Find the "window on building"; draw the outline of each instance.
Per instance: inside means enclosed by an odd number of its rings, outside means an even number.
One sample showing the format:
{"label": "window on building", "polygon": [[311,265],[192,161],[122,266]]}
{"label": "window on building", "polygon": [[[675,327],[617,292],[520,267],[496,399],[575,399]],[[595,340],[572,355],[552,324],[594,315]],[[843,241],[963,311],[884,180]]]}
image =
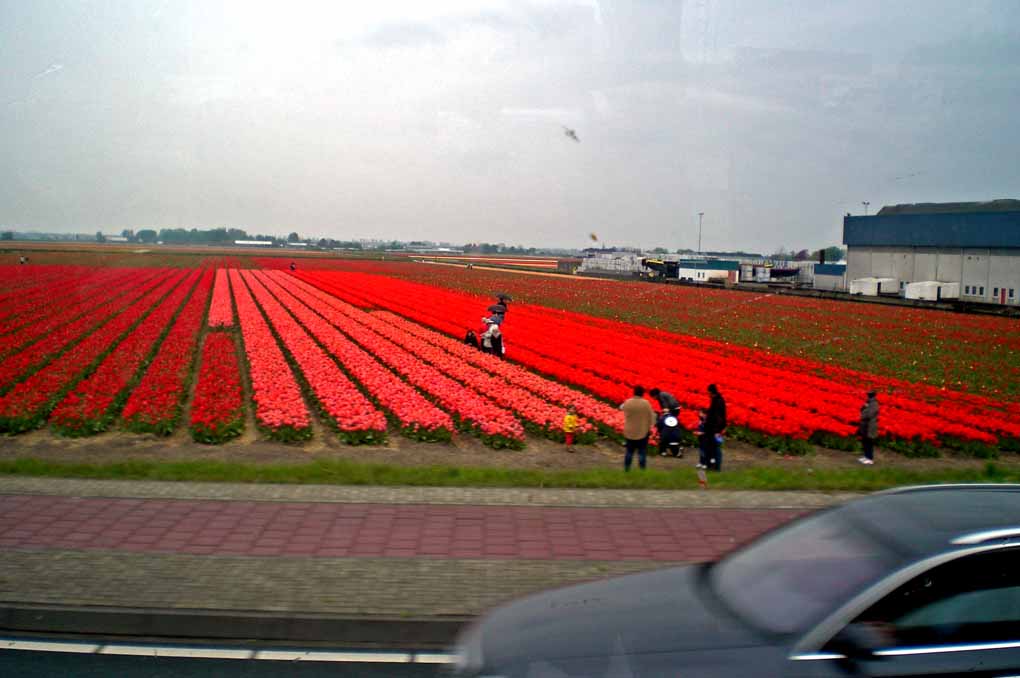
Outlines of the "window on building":
{"label": "window on building", "polygon": [[1014,299],[1014,288],[1009,288],[1008,293],[1008,297],[1012,299],[1013,297]]}
{"label": "window on building", "polygon": [[999,288],[995,287],[994,289],[993,287],[993,297],[998,297],[999,293]]}
{"label": "window on building", "polygon": [[982,285],[979,289],[979,295],[982,296],[984,295],[984,288]]}
{"label": "window on building", "polygon": [[965,286],[964,289],[964,294],[970,295],[970,286]]}

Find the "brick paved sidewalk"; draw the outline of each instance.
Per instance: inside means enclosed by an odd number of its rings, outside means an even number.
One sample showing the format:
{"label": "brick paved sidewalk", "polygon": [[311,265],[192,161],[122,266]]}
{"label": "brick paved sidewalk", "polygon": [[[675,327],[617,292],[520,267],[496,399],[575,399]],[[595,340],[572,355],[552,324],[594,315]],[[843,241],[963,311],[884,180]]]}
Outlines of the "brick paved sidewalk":
{"label": "brick paved sidewalk", "polygon": [[[424,488],[346,488],[83,481],[0,478],[0,606],[50,605],[328,615],[406,619],[465,619],[508,599],[545,588],[685,562],[715,558],[739,544],[810,509],[841,499],[824,495],[711,493],[585,492],[562,490],[480,490]],[[797,508],[759,508],[764,503]]]}

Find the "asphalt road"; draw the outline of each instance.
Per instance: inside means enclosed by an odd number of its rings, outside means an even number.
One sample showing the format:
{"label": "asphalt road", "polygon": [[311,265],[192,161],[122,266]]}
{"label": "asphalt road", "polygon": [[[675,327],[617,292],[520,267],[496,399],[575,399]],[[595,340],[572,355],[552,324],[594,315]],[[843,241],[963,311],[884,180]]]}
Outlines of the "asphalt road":
{"label": "asphalt road", "polygon": [[114,676],[125,678],[212,678],[216,677],[229,678],[329,677],[334,678],[430,678],[444,675],[442,665],[410,663],[403,664],[383,663],[292,661],[241,659],[178,658],[142,656],[126,656],[16,650],[1,650],[0,655],[0,676],[39,677],[58,677],[94,678]]}

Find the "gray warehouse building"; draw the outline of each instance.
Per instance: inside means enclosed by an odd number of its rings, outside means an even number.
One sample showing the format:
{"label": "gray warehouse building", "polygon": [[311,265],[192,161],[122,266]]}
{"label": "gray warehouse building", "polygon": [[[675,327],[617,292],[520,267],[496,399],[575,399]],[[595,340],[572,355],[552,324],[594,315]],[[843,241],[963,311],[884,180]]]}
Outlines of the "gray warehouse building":
{"label": "gray warehouse building", "polygon": [[844,218],[844,243],[847,247],[847,281],[865,278],[895,278],[903,285],[924,281],[959,282],[961,300],[999,304],[1020,305],[1020,200],[997,200],[993,202],[904,205],[885,207],[873,216],[848,216]]}

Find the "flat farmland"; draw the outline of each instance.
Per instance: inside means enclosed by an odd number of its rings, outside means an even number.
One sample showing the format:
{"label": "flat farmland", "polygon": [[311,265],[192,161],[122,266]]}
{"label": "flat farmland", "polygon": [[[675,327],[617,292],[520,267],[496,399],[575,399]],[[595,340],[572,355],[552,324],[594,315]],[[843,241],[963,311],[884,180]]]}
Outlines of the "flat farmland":
{"label": "flat farmland", "polygon": [[[602,281],[551,278],[419,264],[302,258],[296,273],[286,269],[290,259],[194,255],[191,266],[171,265],[154,255],[149,266],[87,266],[38,261],[0,266],[0,431],[38,442],[38,431],[68,441],[121,432],[191,440],[201,445],[280,443],[307,450],[326,440],[345,449],[394,447],[435,450],[422,458],[434,459],[468,439],[473,449],[552,451],[558,448],[565,409],[575,405],[581,418],[579,442],[588,449],[615,450],[623,424],[618,406],[635,382],[671,390],[681,402],[684,426],[694,428],[696,410],[707,405],[706,385],[716,382],[727,399],[734,449],[769,449],[798,456],[819,448],[854,450],[857,412],[866,390],[879,390],[882,444],[912,456],[992,457],[1015,453],[1020,443],[1020,405],[1016,393],[1017,325],[1006,320],[729,292]],[[462,344],[464,330],[477,327],[496,289],[514,294],[505,325],[506,361]],[[949,354],[948,345],[974,348],[967,358],[958,355],[938,379],[929,364],[912,356],[934,351]],[[968,360],[969,380],[951,379]]]}

